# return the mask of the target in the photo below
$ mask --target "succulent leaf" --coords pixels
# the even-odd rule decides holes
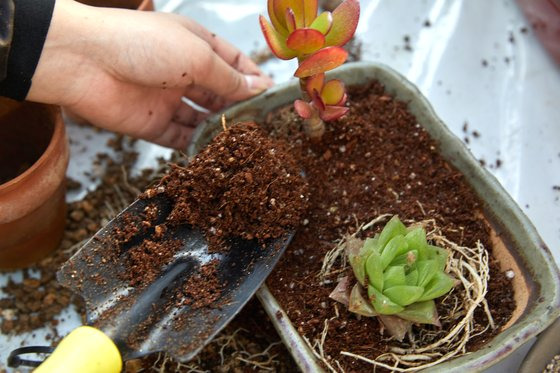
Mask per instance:
[[[360,255],[368,255],[372,252],[374,251],[378,253],[379,253],[379,249],[378,242],[379,238],[380,237],[376,236],[372,238],[367,238],[363,244],[363,246],[360,251]]]
[[[443,272],[437,272],[432,279],[425,288],[424,294],[417,301],[424,301],[434,299],[439,297],[445,294],[450,291],[453,287],[455,282],[452,278]]]
[[[314,52],[323,47],[325,40],[324,35],[320,32],[314,29],[308,28],[301,28],[297,29],[290,34],[286,42],[287,46],[291,49],[296,51],[300,54],[309,54]]]
[[[341,46],[348,42],[351,39],[355,32],[357,27],[360,13],[360,6],[358,0],[346,0],[338,6],[332,13],[333,20],[331,29],[326,36],[326,44],[330,46]]]
[[[289,33],[291,33],[297,29],[296,17],[293,10],[291,8],[287,8],[285,11],[285,22]]]
[[[402,235],[397,235],[391,239],[383,249],[381,253],[381,257],[382,267],[384,271],[387,267],[397,256],[405,254],[408,252],[408,245]]]
[[[333,79],[325,83],[323,88],[321,92],[321,96],[326,105],[337,105],[341,101],[345,94],[345,87],[343,82],[337,79]]]
[[[304,23],[304,27],[309,27],[313,23],[317,16],[318,8],[318,0],[302,0],[303,4]]]
[[[410,329],[413,324],[409,321],[405,320],[402,318],[396,316],[384,315],[379,315],[378,317],[382,324],[387,330],[389,334],[399,341],[402,341],[407,333]]]
[[[328,34],[332,26],[333,20],[332,13],[327,11],[326,11],[322,13],[308,26],[311,28],[316,30],[320,32],[324,35]]]
[[[435,258],[438,264],[438,269],[443,272],[446,266],[449,254],[445,249],[435,246],[429,245],[429,248],[433,249],[435,253],[434,259]]]
[[[306,102],[301,100],[296,100],[294,103],[294,107],[296,111],[302,118],[306,119],[310,118],[313,114],[313,109],[310,104]]]
[[[436,274],[438,270],[438,265],[436,259],[430,259],[428,260],[420,260],[416,263],[416,267],[418,274],[417,285],[419,286],[426,287],[428,284]]]
[[[379,247],[385,247],[389,241],[393,238],[398,235],[403,235],[403,236],[407,234],[407,230],[400,220],[396,214],[387,223],[383,229],[379,237]]]
[[[383,274],[383,283],[384,289],[390,288],[395,286],[408,285],[406,282],[405,267],[403,266],[389,266]],[[415,283],[411,285],[417,285]]]
[[[273,0],[272,2],[273,8],[273,12],[275,16],[281,23],[285,28],[287,31],[288,29],[286,22],[286,9],[290,8],[290,0]]]
[[[404,310],[404,308],[396,303],[376,289],[374,286],[370,285],[368,287],[368,297],[374,308],[376,312],[386,315],[392,315],[400,312]]]
[[[406,307],[404,310],[397,314],[397,316],[415,323],[432,324],[432,325],[441,326],[438,316],[437,311],[435,304],[433,300],[428,300],[430,301],[417,302]]]
[[[327,71],[331,70],[341,65],[346,61],[348,54],[343,48],[334,46],[323,48],[312,54],[300,63],[300,64],[294,75],[299,78],[304,78]]]
[[[362,293],[363,289],[359,283],[355,284],[350,293],[348,309],[352,312],[361,315],[365,316],[370,317],[378,315],[370,302],[365,299]]]
[[[383,269],[381,263],[381,257],[377,252],[372,252],[366,260],[365,268],[366,270],[366,274],[370,284],[378,289],[383,289],[384,281],[383,273]]]
[[[282,13],[282,17],[278,18],[275,11],[274,10],[275,0],[267,0],[267,9],[270,20],[274,28],[275,29],[276,29],[278,33],[284,36],[288,36],[288,31],[286,27],[284,16]]]
[[[428,244],[426,238],[425,229],[418,227],[411,230],[405,235],[405,239],[411,249],[416,249],[419,253],[419,260],[427,259],[428,249],[427,250]]]
[[[409,285],[414,285],[418,284],[419,273],[417,269],[413,269],[415,270],[411,270],[407,275],[406,273],[406,284]]]
[[[424,291],[424,287],[416,286],[401,285],[388,288],[382,292],[385,295],[395,303],[403,306],[407,306],[417,301],[422,295]]]
[[[325,80],[325,76],[324,72],[319,74],[313,75],[307,79],[306,84],[306,91],[310,97],[312,97],[314,91],[321,92],[323,88]]]
[[[320,117],[323,121],[327,122],[330,121],[335,120],[345,115],[349,110],[349,108],[342,106],[326,106],[325,111],[324,109],[321,113],[320,111]]]
[[[410,268],[415,264],[417,260],[418,254],[417,250],[410,250],[406,253],[398,256],[391,262],[391,265],[396,265],[398,266],[402,265],[407,266]]]
[[[350,285],[351,287],[349,276],[344,276],[346,277],[341,278],[338,283],[334,290],[333,290],[329,296],[330,298],[347,306],[349,305],[349,299],[351,290]]]
[[[318,109],[320,113],[324,111],[326,108],[326,107],[320,96],[319,92],[317,90],[313,90],[311,97],[313,105]]]
[[[288,48],[286,44],[285,38],[277,31],[273,28],[271,24],[267,21],[265,17],[261,15],[259,18],[260,25],[266,41],[268,45],[271,50],[277,57],[281,59],[288,60],[296,57],[296,52]]]

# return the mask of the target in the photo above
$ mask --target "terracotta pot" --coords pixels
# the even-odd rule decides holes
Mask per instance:
[[[59,107],[26,102],[21,103],[3,98],[0,102],[0,269],[10,269],[24,267],[41,259],[58,247],[63,234],[66,219],[65,188],[65,178],[69,155],[68,143]]]
[[[154,7],[153,0],[79,0],[81,3],[93,6],[102,7],[120,8],[129,9],[136,9],[146,11],[153,11]]]
[[[516,307],[509,322],[501,328],[498,334],[476,351],[430,368],[430,372],[465,372],[482,371],[503,359],[551,324],[560,314],[560,273],[550,252],[529,220],[500,184],[478,161],[438,117],[429,103],[415,86],[398,73],[384,65],[366,62],[346,64],[327,76],[343,80],[348,85],[364,84],[376,80],[382,83],[386,90],[400,100],[408,103],[408,108],[437,143],[441,155],[464,175],[465,179],[484,204],[483,215],[492,227],[493,253],[503,271],[511,269],[515,274],[512,284],[514,288]],[[303,372],[323,372],[324,368],[309,348],[280,305],[265,285],[257,291],[257,296],[295,361]],[[277,86],[252,99],[233,106],[222,113],[232,122],[249,120],[264,121],[268,113],[275,109],[289,104],[299,97],[299,85],[296,80],[286,84]],[[198,153],[221,129],[220,115],[210,118],[198,127],[188,150],[189,156]]]

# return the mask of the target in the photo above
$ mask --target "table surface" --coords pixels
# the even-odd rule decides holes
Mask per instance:
[[[416,0],[361,0],[361,17],[356,36],[362,45],[361,60],[380,62],[390,66],[415,83],[432,104],[438,114],[453,132],[462,139],[468,138],[468,145],[474,156],[484,162],[534,224],[556,259],[560,264],[560,191],[552,187],[560,184],[560,69],[546,53],[535,37],[528,23],[514,1],[500,0]],[[157,10],[188,15],[248,53],[265,48],[257,20],[258,14],[265,14],[266,1],[244,0],[155,0]],[[93,168],[92,161],[96,152],[107,151],[105,144],[111,134],[94,132],[89,128],[73,126],[71,122],[67,130],[72,141],[69,176],[85,182],[89,189],[96,187],[82,173]],[[41,329],[32,334],[14,337],[0,336],[0,368],[4,365],[8,352],[22,344],[44,344],[47,331]],[[263,69],[274,76],[276,82],[287,81],[295,69],[295,61],[286,62],[273,59],[263,64]],[[137,145],[140,151],[139,168],[154,165],[157,156],[170,154],[168,150],[140,141]],[[515,372],[533,340],[487,372]],[[72,308],[60,315],[59,333],[65,334],[79,324],[79,318]],[[9,277],[20,278],[20,272],[0,274],[0,285],[5,284]],[[68,199],[79,199],[85,194],[85,190],[70,195]],[[463,131],[467,122],[468,132]]]

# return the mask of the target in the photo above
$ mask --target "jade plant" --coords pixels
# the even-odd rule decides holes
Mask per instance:
[[[342,48],[354,35],[358,22],[360,9],[358,0],[345,0],[333,12],[325,11],[318,15],[318,0],[268,0],[268,12],[270,23],[262,14],[259,19],[264,36],[271,50],[278,58],[286,60],[297,58],[299,66],[293,75],[300,79],[302,99],[294,102],[295,111],[304,119],[305,131],[312,140],[321,138],[325,130],[324,122],[338,119],[347,113],[345,87],[341,81],[336,79],[327,81],[324,73],[341,65],[347,60],[348,52]]]
[[[402,339],[412,323],[440,325],[434,300],[446,294],[454,287],[455,279],[448,275],[445,271],[448,254],[445,249],[427,243],[425,230],[421,227],[410,228],[406,227],[395,215],[377,235],[364,241],[354,237],[347,237],[345,251],[347,259],[352,268],[356,283],[352,286],[352,280],[343,277],[330,297],[348,306],[349,311],[363,316],[378,317],[388,331],[398,339]]]

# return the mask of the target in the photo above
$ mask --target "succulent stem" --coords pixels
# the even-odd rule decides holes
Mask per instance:
[[[325,123],[317,115],[312,117],[304,120],[304,128],[305,132],[311,141],[315,142],[319,141],[322,137],[325,131]]]

